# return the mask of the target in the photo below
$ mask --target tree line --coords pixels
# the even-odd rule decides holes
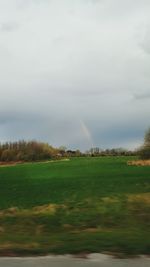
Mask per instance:
[[[24,141],[12,142],[8,142],[1,144],[0,145],[0,160],[1,162],[20,161],[33,161],[44,160],[56,157],[58,153],[58,150],[55,148],[46,143],[34,141],[29,141],[27,142],[23,140]]]
[[[137,154],[137,152],[136,151],[128,150],[123,148],[119,148],[105,149],[101,149],[97,147],[93,148],[89,149],[91,150],[86,151],[86,155],[93,156],[93,157],[96,156],[133,156]]]
[[[0,143],[0,162],[17,162],[40,161],[45,160],[56,159],[64,157],[79,157],[90,156],[94,157],[99,156],[138,156],[142,159],[150,159],[150,128],[145,134],[144,141],[143,145],[139,149],[132,151],[133,150],[128,150],[121,148],[103,149],[97,148],[99,147],[92,148],[85,152],[84,153],[79,150],[67,150],[67,148],[62,146],[58,148],[55,148],[47,143],[35,141],[24,141],[24,140],[16,142],[10,142]]]
[[[133,155],[134,153],[135,152],[125,150],[123,149],[110,149],[102,150],[99,148],[92,148],[84,153],[79,150],[67,150],[67,148],[62,146],[63,147],[55,148],[53,147],[47,143],[40,142],[36,141],[27,141],[21,140],[23,141],[14,142],[10,142],[0,143],[0,162],[22,162],[37,161],[55,159],[67,157],[75,157],[94,156],[92,157],[101,156],[122,156]]]
[[[145,134],[144,141],[143,145],[141,147],[138,151],[138,153],[141,159],[145,160],[150,159],[150,127],[146,132]]]

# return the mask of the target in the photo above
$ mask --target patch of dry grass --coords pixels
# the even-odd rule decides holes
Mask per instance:
[[[7,209],[1,210],[0,211],[0,217],[7,216],[14,216],[27,215],[25,216],[32,215],[42,215],[46,214],[53,215],[57,212],[58,209],[65,208],[65,206],[63,205],[53,204],[52,203],[48,204],[39,206],[36,206],[30,209],[20,209],[16,207],[12,207]]]
[[[132,161],[128,161],[127,164],[130,166],[150,166],[150,160],[136,160]]]
[[[140,202],[144,204],[149,204],[150,206],[150,193],[142,193],[140,194],[134,194],[128,195],[128,202]]]

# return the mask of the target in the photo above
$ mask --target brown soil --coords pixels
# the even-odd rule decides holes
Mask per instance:
[[[10,162],[0,162],[0,167],[2,167],[5,166],[3,167],[8,166],[16,166],[14,165],[25,163],[22,161],[12,161]]]

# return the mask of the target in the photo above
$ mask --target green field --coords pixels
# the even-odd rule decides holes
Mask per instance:
[[[60,161],[52,162],[23,164],[15,166],[0,167],[0,254],[4,255],[62,253],[99,252],[106,252],[126,254],[150,254],[150,166],[145,167],[127,166],[128,157],[112,157],[92,158],[71,158],[70,161]]]

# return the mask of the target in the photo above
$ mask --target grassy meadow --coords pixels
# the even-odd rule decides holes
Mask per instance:
[[[127,161],[133,159],[129,157],[87,157],[83,158],[72,158],[67,161],[58,161],[38,163],[31,163],[21,164],[14,166],[4,166],[0,167],[0,255],[20,255],[57,253],[55,254],[70,253],[107,252],[112,253],[133,255],[150,253],[150,166],[128,166]]]

